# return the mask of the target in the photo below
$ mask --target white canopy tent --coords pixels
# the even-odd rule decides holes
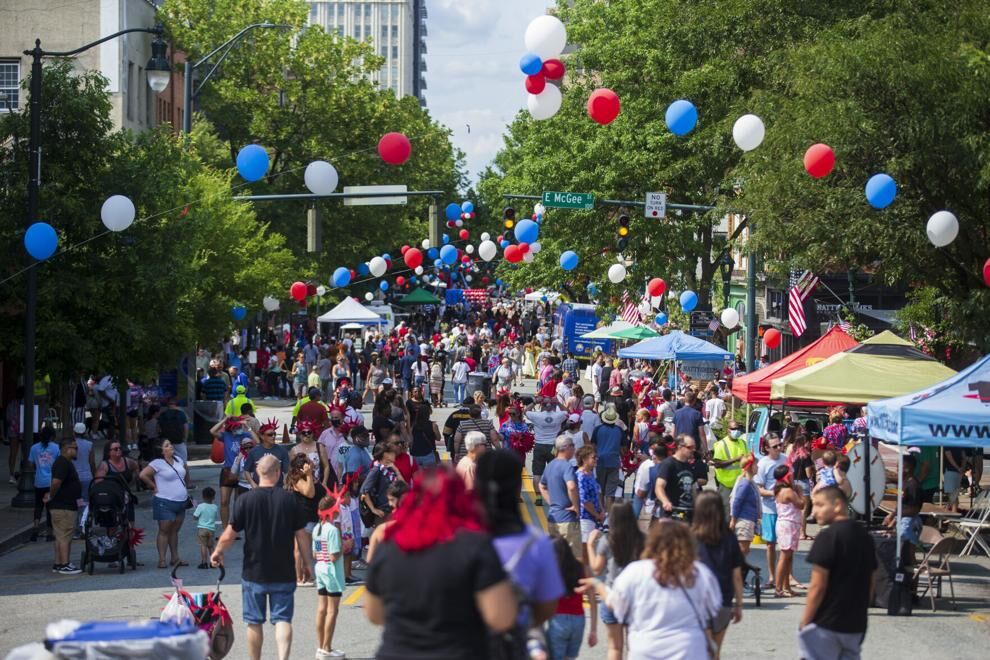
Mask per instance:
[[[373,311],[360,304],[352,298],[347,297],[331,310],[318,317],[317,321],[325,323],[356,323],[364,325],[375,325],[383,323],[384,319]]]

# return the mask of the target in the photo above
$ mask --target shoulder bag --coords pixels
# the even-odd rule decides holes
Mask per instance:
[[[711,622],[705,622],[702,618],[700,613],[693,602],[683,584],[678,581],[678,585],[685,597],[694,613],[706,641],[707,652],[710,660],[715,660],[719,655],[719,649],[718,645],[714,639],[711,630]]]

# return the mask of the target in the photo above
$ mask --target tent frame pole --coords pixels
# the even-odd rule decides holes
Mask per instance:
[[[903,481],[903,467],[904,445],[898,445],[898,479],[895,528],[896,529],[895,564],[895,571],[900,569],[901,563],[902,546],[901,531],[902,503]]]

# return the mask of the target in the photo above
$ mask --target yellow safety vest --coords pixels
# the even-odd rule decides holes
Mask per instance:
[[[716,442],[713,451],[713,459],[720,461],[732,460],[747,454],[748,448],[745,439],[742,435],[737,441],[728,437]],[[732,488],[742,473],[741,466],[737,463],[731,467],[714,469],[717,482],[727,488]]]

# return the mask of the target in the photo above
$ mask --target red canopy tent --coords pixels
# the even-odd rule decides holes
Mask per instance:
[[[733,380],[732,389],[733,395],[749,404],[758,405],[766,405],[771,403],[770,393],[771,383],[774,379],[808,367],[829,357],[859,344],[838,326],[833,326],[828,332],[810,345],[752,373],[737,377]]]

